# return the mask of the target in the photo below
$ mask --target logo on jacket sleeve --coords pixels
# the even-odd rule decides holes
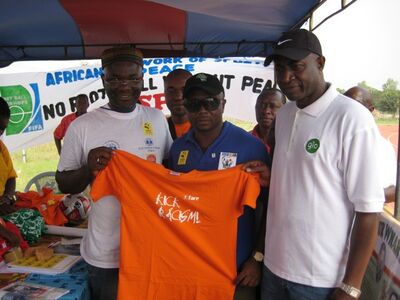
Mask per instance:
[[[178,162],[177,164],[180,165],[186,165],[186,163],[189,152],[188,150],[185,150],[181,151],[179,155]]]

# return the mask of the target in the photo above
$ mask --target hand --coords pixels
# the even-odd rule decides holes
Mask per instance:
[[[256,287],[259,283],[261,279],[261,269],[262,263],[256,261],[251,257],[244,263],[235,281],[235,284],[238,285],[250,287]]]
[[[260,174],[259,181],[261,186],[264,187],[269,187],[270,179],[271,171],[270,173],[270,168],[261,161],[251,161],[246,163],[245,163],[242,168],[244,170],[247,172],[252,173],[258,173]]]
[[[19,246],[20,242],[20,238],[15,234],[12,232],[8,230],[4,227],[0,225],[1,226],[0,231],[0,235],[9,242],[12,246],[13,247]]]
[[[5,215],[10,214],[16,211],[18,209],[12,204],[14,203],[9,203],[9,201],[8,197],[4,197],[4,195],[2,196],[0,196],[0,216],[1,216]]]
[[[350,296],[340,289],[338,288],[336,288],[332,294],[329,299],[332,300],[354,300],[356,299]]]
[[[95,175],[106,167],[112,156],[113,152],[113,150],[109,148],[105,147],[100,147],[90,150],[90,151],[88,155],[88,166],[90,171]]]

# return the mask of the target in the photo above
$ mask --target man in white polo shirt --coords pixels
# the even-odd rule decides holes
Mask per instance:
[[[273,161],[267,222],[262,299],[297,299],[355,299],[359,297],[361,283],[376,240],[378,220],[377,215],[383,209],[384,197],[379,178],[378,165],[375,149],[380,137],[372,115],[357,103],[338,93],[334,86],[324,80],[323,71],[325,61],[318,38],[312,33],[303,29],[297,29],[283,34],[274,47],[274,52],[266,58],[266,66],[273,60],[278,85],[290,101],[278,111],[276,121],[276,144]]]

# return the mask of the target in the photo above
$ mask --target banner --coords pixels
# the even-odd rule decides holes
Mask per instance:
[[[21,72],[9,72],[8,68],[0,69],[0,96],[6,99],[9,104],[11,111],[10,124],[2,138],[11,152],[53,140],[53,132],[63,116],[75,111],[76,107],[76,96],[81,93],[88,95],[90,102],[89,111],[108,102],[101,80],[101,60],[83,61],[68,62],[70,67],[51,70],[33,72],[28,70]],[[263,67],[263,58],[210,58],[193,57],[189,58],[153,58],[144,60],[144,83],[140,100],[142,104],[162,110],[166,114],[170,113],[166,107],[163,86],[163,77],[173,70],[181,67],[193,73],[204,72],[214,74],[219,78],[225,89],[227,102],[225,108],[224,116],[242,120],[255,122],[255,116],[254,107],[257,96],[262,90],[267,80],[273,80],[273,69],[269,67]],[[36,62],[42,69],[46,69],[46,62]]]
[[[385,212],[380,215],[377,242],[370,261],[368,265],[367,271],[363,282],[361,299],[368,300],[400,300],[400,223],[387,213]]]

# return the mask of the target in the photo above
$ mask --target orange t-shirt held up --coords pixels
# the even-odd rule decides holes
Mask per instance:
[[[144,160],[126,152],[118,150],[105,170],[101,171],[94,182],[91,194],[94,201],[106,195],[115,195],[121,203],[121,242],[118,299],[201,300],[216,300],[233,299],[234,289],[234,280],[236,276],[236,253],[237,219],[242,213],[244,204],[254,207],[259,193],[259,183],[255,176],[241,170],[241,166],[218,171],[194,171],[187,173],[176,173],[156,164]]]

